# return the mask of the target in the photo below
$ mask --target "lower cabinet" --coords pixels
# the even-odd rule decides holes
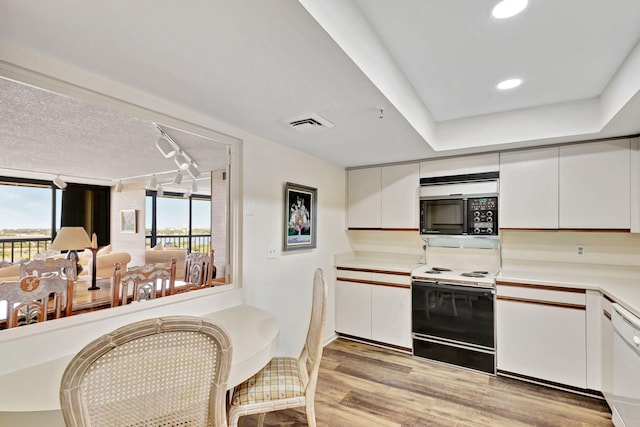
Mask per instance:
[[[412,345],[411,334],[411,310],[410,277],[409,273],[404,274],[377,272],[364,269],[345,269],[338,267],[337,271],[336,292],[336,332],[382,343],[409,349]]]
[[[603,296],[602,301],[601,332],[602,336],[601,357],[601,390],[605,398],[608,402],[612,402],[613,384],[613,358],[614,336],[614,329],[612,321],[612,302],[607,297]]]
[[[579,388],[586,389],[587,368],[586,345],[586,301],[584,289],[532,285],[506,282],[498,282],[496,303],[497,335],[497,367],[499,373],[510,374]]]

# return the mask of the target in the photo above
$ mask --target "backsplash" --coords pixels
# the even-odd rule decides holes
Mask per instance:
[[[600,265],[627,266],[640,267],[640,234],[630,233],[606,232],[540,231],[501,231],[502,251],[503,264],[512,261],[529,261]],[[582,255],[578,254],[578,246],[582,247]]]
[[[424,253],[422,248],[424,244],[417,231],[386,231],[364,230],[349,230],[347,234],[351,247],[354,252],[369,252],[420,255]]]

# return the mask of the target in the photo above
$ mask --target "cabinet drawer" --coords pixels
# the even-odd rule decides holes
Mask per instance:
[[[410,273],[395,274],[387,273],[371,273],[371,280],[374,282],[386,283],[391,284],[406,285],[406,287],[410,287],[411,279]]]
[[[498,282],[496,290],[497,298],[499,300],[517,301],[580,309],[586,309],[586,290],[577,288],[567,288],[554,286],[525,284],[505,282]]]
[[[369,281],[371,280],[371,272],[363,270],[337,267],[337,280],[342,279],[351,279]]]

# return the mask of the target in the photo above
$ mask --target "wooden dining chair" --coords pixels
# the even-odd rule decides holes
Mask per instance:
[[[48,258],[41,260],[30,260],[20,264],[20,278],[27,276],[34,275],[41,277],[44,275],[54,274],[58,275],[67,282],[67,291],[64,295],[64,299],[61,306],[64,307],[65,316],[72,316],[73,295],[74,285],[77,275],[76,269],[77,263],[76,257],[72,255],[71,259],[59,258]]]
[[[140,301],[154,299],[159,296],[163,297],[174,293],[176,276],[176,259],[173,257],[169,263],[149,264],[132,267],[123,272],[120,263],[115,264],[112,285],[111,306],[125,305],[130,301]],[[133,290],[129,299],[129,289]]]
[[[142,320],[122,327],[93,341],[83,348],[70,362],[63,375],[60,388],[60,399],[63,416],[67,427],[126,426],[201,426],[221,427],[227,425],[225,408],[228,376],[231,368],[232,344],[226,331],[220,326],[200,317],[182,316],[174,316]]]
[[[53,318],[61,317],[61,300],[71,301],[72,296],[67,295],[68,285],[66,280],[56,274],[48,274],[41,277],[34,275],[23,277],[17,281],[4,282],[0,283],[0,300],[7,301],[7,311],[6,320],[8,328],[46,321],[48,317],[50,297],[53,293],[53,309],[52,314]]]
[[[254,414],[260,414],[258,425],[263,426],[266,413],[278,410],[305,406],[308,427],[316,427],[314,400],[316,385],[323,348],[323,333],[326,316],[327,292],[327,285],[322,269],[317,269],[314,274],[311,310],[311,316],[307,336],[302,350],[298,358],[288,357],[275,357],[258,373],[235,388],[228,409],[230,427],[237,426],[239,417]]]
[[[214,252],[212,249],[209,255],[200,253],[190,253],[186,255],[185,262],[185,270],[184,279],[187,285],[195,288],[211,286],[212,280],[215,276],[216,268],[214,264]]]

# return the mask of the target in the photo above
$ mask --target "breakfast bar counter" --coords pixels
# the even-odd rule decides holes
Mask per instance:
[[[233,347],[232,364],[228,383],[230,387],[237,385],[257,372],[274,356],[278,346],[279,330],[276,318],[268,312],[255,307],[243,304],[238,290],[214,293],[213,288],[190,293],[157,299],[158,300],[94,312],[0,332],[0,362],[5,359],[0,374],[0,425],[43,426],[64,426],[59,400],[59,387],[64,370],[77,351],[94,339],[125,324],[145,318],[173,315],[184,315],[201,316],[224,327],[231,339]],[[30,356],[26,360],[19,360],[22,352],[26,353],[35,346],[40,354],[39,358]],[[50,335],[62,332],[60,340],[53,348],[48,342]],[[31,337],[12,336],[20,328],[22,333],[31,332]],[[87,327],[93,324],[94,333],[87,333]],[[35,330],[48,325],[49,332]],[[43,342],[38,346],[36,341],[39,337]],[[9,350],[12,341],[14,346]]]

